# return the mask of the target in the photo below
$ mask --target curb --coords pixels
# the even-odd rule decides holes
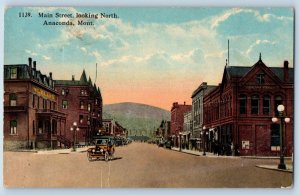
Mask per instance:
[[[175,151],[175,152],[187,154],[197,156],[202,156],[199,154],[195,154],[187,152],[177,150],[171,149],[169,150],[174,151]]]
[[[264,169],[277,171],[282,172],[293,173],[293,170],[288,169],[284,170],[285,169],[278,169],[277,167],[275,168],[269,166],[271,165],[256,165],[257,168],[261,168]]]

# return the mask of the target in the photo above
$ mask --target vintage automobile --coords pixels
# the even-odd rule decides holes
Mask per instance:
[[[89,161],[93,160],[94,159],[103,159],[106,161],[107,161],[114,158],[115,147],[114,138],[112,137],[107,136],[99,138],[98,138],[94,140],[95,145],[93,148],[89,148],[87,151],[87,156]]]

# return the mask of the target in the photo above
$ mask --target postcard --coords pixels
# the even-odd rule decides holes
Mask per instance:
[[[3,160],[3,185],[7,188],[147,188],[292,188],[294,172],[294,8],[283,8],[159,7],[153,8],[131,7],[6,7],[5,12],[3,81],[4,85]]]

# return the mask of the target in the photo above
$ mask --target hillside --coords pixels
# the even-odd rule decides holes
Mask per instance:
[[[152,136],[153,132],[160,124],[161,120],[170,120],[170,111],[165,110],[160,108],[148,105],[136,103],[124,102],[126,103],[120,103],[114,104],[104,105],[103,110],[103,118],[112,118],[119,122],[122,126],[128,129],[130,135],[143,135]]]

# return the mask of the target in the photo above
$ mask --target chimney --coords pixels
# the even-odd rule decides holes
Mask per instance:
[[[36,61],[33,61],[33,67],[36,71]]]
[[[289,70],[288,63],[289,65],[288,61],[284,61],[284,69],[283,67],[284,71],[283,69],[284,73],[284,82],[288,82],[289,78]]]
[[[49,75],[52,81],[52,72],[49,72]]]
[[[184,100],[184,105],[186,105],[186,102]]]
[[[72,75],[72,81],[76,80],[75,79],[75,75]]]
[[[31,69],[32,67],[32,58],[29,57],[28,60],[28,64]]]

